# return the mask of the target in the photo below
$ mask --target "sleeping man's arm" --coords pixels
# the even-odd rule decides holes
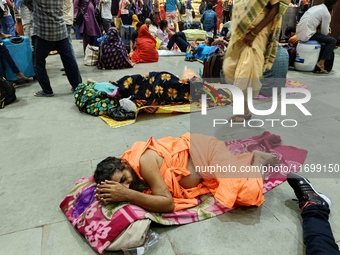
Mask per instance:
[[[121,184],[117,182],[111,181],[107,181],[99,185],[100,195],[99,194],[101,203],[106,204],[114,202],[122,202],[124,201],[132,203],[152,212],[172,212],[174,209],[174,202],[170,192],[162,177],[160,173],[158,164],[156,159],[152,156],[153,151],[147,150],[142,156],[140,160],[141,174],[153,193],[151,194],[147,194],[136,191],[128,188]]]

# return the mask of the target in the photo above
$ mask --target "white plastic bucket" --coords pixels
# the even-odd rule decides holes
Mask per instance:
[[[294,68],[297,70],[302,71],[313,71],[318,60],[321,48],[321,46],[317,41],[313,40],[310,40],[306,42],[299,41],[297,47],[296,52],[296,56],[294,64]]]

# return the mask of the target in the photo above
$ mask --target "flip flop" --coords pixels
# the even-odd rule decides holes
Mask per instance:
[[[313,73],[320,74],[328,74],[330,73],[326,70],[316,70],[318,71],[313,71]]]
[[[319,64],[317,62],[316,67],[320,69],[317,71],[315,72],[317,73],[321,73],[326,74],[330,73],[328,71],[324,69],[324,66],[317,65]]]
[[[37,91],[39,92],[35,92],[34,95],[34,96],[39,97],[50,97],[54,96],[53,92],[52,94],[48,94],[42,91]]]
[[[188,57],[190,58],[185,58],[185,61],[192,62],[194,62],[194,58],[192,57]]]
[[[247,114],[249,115],[235,115],[231,117],[228,121],[230,122],[231,121],[237,123],[238,123],[249,120],[252,118],[252,114]],[[234,121],[235,118],[243,118],[243,120],[241,121]]]
[[[29,78],[24,75],[24,74],[20,72],[16,74],[16,76],[17,80],[27,82],[25,83],[29,82]]]

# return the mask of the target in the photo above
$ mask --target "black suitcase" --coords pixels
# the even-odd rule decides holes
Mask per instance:
[[[199,22],[195,22],[189,23],[191,22],[188,22],[184,23],[184,30],[191,29],[201,29],[201,23]]]
[[[0,109],[4,108],[5,106],[15,101],[16,99],[15,89],[12,83],[6,80],[2,77],[0,79]]]
[[[124,43],[125,44],[128,51],[129,52],[130,45],[130,41],[132,36],[132,34],[135,30],[133,26],[129,25],[121,25],[120,30],[120,32],[121,38]]]
[[[184,29],[184,22],[182,21],[178,21],[178,23],[179,31],[183,31]]]

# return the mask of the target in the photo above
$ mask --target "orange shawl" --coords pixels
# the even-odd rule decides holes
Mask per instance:
[[[224,174],[221,175],[212,173],[200,173],[204,179],[198,186],[190,189],[185,189],[179,185],[179,180],[184,176],[190,175],[190,171],[186,168],[189,160],[189,154],[192,159],[194,166],[212,166],[217,164],[221,166],[231,164],[238,169],[242,166],[250,165],[254,154],[248,153],[236,156],[229,152],[223,142],[214,137],[204,135],[187,133],[178,138],[167,137],[156,140],[152,137],[146,142],[137,142],[127,151],[123,154],[121,158],[127,160],[131,166],[141,179],[139,161],[141,156],[147,149],[151,149],[157,152],[164,159],[161,167],[160,172],[174,199],[175,207],[174,211],[189,208],[198,205],[199,201],[195,197],[211,192],[218,201],[223,205],[229,208],[233,207],[235,203],[246,206],[254,205],[259,206],[264,202],[264,198],[262,194],[263,183],[262,178],[247,178],[246,175],[229,178]]]
[[[158,55],[158,51],[156,49],[156,42],[155,38],[151,35],[146,25],[145,24],[140,27],[138,32],[138,36],[136,40],[136,48],[134,52],[132,53],[131,58],[132,62],[137,63],[143,62],[141,63],[157,62],[159,57]]]

